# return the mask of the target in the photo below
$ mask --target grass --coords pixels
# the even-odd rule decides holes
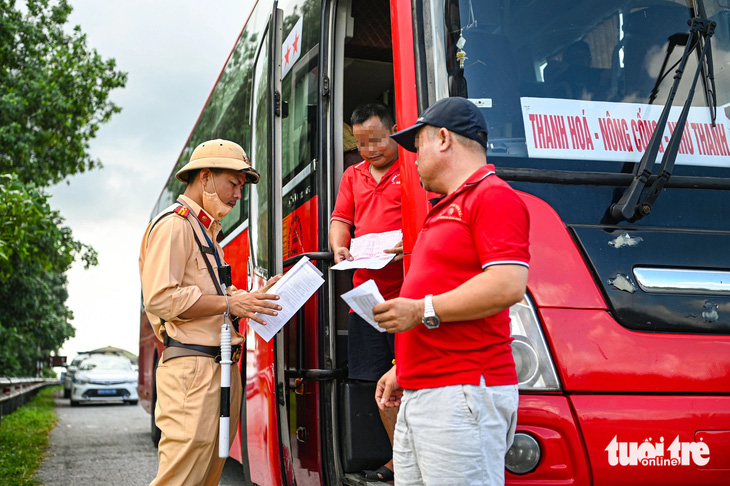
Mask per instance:
[[[26,404],[11,414],[3,417],[0,427],[0,484],[5,486],[30,485],[41,484],[33,478],[42,461],[48,442],[48,438],[57,420],[57,415],[54,409],[54,393],[60,387],[47,387],[42,390]]]

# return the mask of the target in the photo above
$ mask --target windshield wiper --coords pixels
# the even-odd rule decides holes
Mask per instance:
[[[689,39],[689,33],[682,33],[676,33],[668,37],[668,45],[661,69],[654,86],[649,97],[648,104],[653,104],[659,91],[659,87],[663,81],[675,67],[677,67],[681,61],[681,58],[675,63],[667,69],[666,66],[673,51],[675,46],[686,46]]]
[[[649,143],[635,171],[633,180],[618,202],[609,207],[611,216],[616,222],[625,220],[632,222],[650,214],[653,205],[671,175],[675,163],[698,78],[702,73],[706,99],[709,108],[713,126],[715,125],[716,103],[714,76],[711,51],[711,38],[717,23],[707,19],[702,0],[698,0],[697,5],[696,16],[688,20],[690,28],[683,55],[676,70],[673,83],[665,104]],[[681,113],[663,156],[657,177],[644,198],[639,204],[639,198],[652,174],[651,170],[658,154],[671,107],[689,57],[695,49],[698,54],[698,66]],[[673,43],[670,39],[669,49],[683,40],[675,34]],[[660,77],[654,90],[658,90],[659,81],[667,75],[660,72]],[[653,90],[652,97],[656,94]]]

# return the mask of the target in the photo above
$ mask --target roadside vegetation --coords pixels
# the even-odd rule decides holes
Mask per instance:
[[[3,417],[0,427],[0,484],[6,486],[21,486],[41,484],[33,478],[42,461],[48,442],[49,435],[57,420],[57,415],[54,409],[54,394],[61,387],[45,387],[32,400],[11,414]]]
[[[0,0],[0,222],[0,326],[0,368],[6,376],[35,376],[38,361],[45,361],[74,335],[73,314],[67,305],[68,294],[66,273],[75,261],[81,261],[86,268],[97,264],[97,255],[93,248],[75,239],[70,228],[64,225],[63,215],[51,205],[49,188],[71,176],[102,167],[101,162],[91,155],[89,147],[99,128],[121,110],[110,98],[110,92],[126,85],[126,74],[118,70],[114,59],[105,59],[87,43],[87,38],[80,28],[67,24],[73,8],[67,0]]]

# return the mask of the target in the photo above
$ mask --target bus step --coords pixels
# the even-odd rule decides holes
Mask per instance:
[[[375,481],[368,481],[358,474],[350,473],[344,474],[341,478],[341,484],[344,486],[391,486],[394,484],[391,482]]]

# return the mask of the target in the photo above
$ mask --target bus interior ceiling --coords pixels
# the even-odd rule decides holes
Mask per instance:
[[[382,0],[365,2],[352,1],[351,12],[353,19],[353,36],[345,41],[343,84],[343,121],[349,123],[350,115],[356,106],[365,101],[381,101],[392,107],[394,103],[393,84],[392,45],[389,2]]]
[[[343,106],[342,121],[349,124],[352,112],[359,104],[369,101],[380,101],[391,107],[395,115],[390,6],[388,0],[378,0],[366,2],[351,0],[350,8],[353,23],[352,37],[345,40],[342,80]],[[374,399],[375,383],[342,380],[339,387],[339,432],[341,448],[341,463],[345,473],[356,473],[364,469],[377,469],[389,460],[392,453],[387,435],[381,421]],[[352,288],[353,271],[334,272],[335,282],[336,367],[341,368],[347,365],[347,350],[349,307],[339,296]]]

